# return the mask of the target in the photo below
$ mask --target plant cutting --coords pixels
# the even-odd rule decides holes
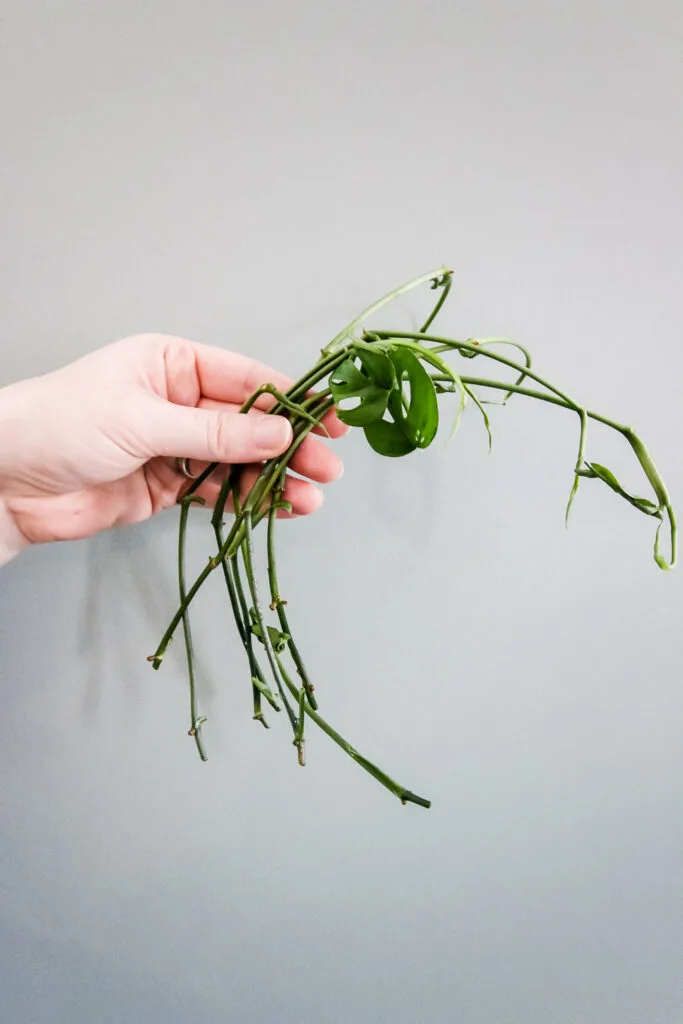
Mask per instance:
[[[297,448],[333,407],[343,423],[362,430],[369,445],[380,457],[406,457],[434,442],[439,425],[441,399],[454,402],[453,433],[470,402],[481,418],[491,446],[491,424],[487,407],[497,393],[504,404],[513,396],[549,403],[577,416],[578,443],[566,513],[566,520],[582,480],[599,480],[639,512],[655,521],[654,560],[659,569],[669,570],[676,564],[677,524],[667,489],[643,441],[632,428],[588,409],[536,373],[527,349],[505,338],[455,340],[435,334],[432,326],[451,290],[452,272],[443,266],[413,280],[384,296],[343,328],[322,350],[318,361],[284,394],[267,382],[250,397],[240,411],[247,413],[262,394],[272,394],[270,413],[289,417],[294,439],[285,454],[265,462],[249,493],[240,498],[240,467],[233,467],[223,483],[211,517],[215,552],[189,587],[186,579],[185,546],[190,508],[203,500],[196,494],[204,481],[219,468],[215,463],[207,467],[179,499],[178,570],[179,605],[150,661],[158,670],[176,630],[182,629],[188,669],[190,705],[190,730],[201,759],[206,760],[202,731],[205,718],[199,713],[190,618],[191,602],[215,570],[220,570],[245,657],[252,694],[254,719],[267,728],[264,704],[288,719],[300,765],[305,765],[305,727],[309,719],[366,771],[403,802],[429,807],[431,802],[400,785],[348,743],[320,714],[314,683],[295,640],[277,569],[275,536],[278,509],[289,508],[282,496],[287,468]],[[588,421],[594,421],[620,434],[633,453],[653,493],[648,499],[627,492],[607,466],[587,458]],[[437,294],[433,309],[418,331],[403,331],[374,326],[374,316],[405,293],[428,284]],[[255,532],[264,523],[268,585],[257,579],[254,556]],[[445,358],[453,353],[468,367],[487,365],[483,377],[462,372]],[[669,528],[667,555],[662,554],[661,535],[664,524]],[[224,521],[228,499],[232,500],[234,516],[228,529]]]

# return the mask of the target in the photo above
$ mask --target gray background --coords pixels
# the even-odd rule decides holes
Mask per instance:
[[[186,694],[180,649],[157,674],[145,663],[174,607],[174,515],[87,543],[31,551],[1,571],[0,983],[3,1022],[357,1022],[499,1024],[674,1024],[683,1018],[683,770],[680,619],[683,577],[659,573],[651,559],[651,524],[598,484],[585,483],[568,533],[562,521],[577,439],[573,416],[520,399],[495,412],[496,443],[490,459],[473,409],[455,441],[397,463],[378,459],[356,435],[339,443],[347,471],[317,516],[282,529],[282,566],[290,608],[328,716],[366,753],[434,803],[431,811],[402,807],[321,736],[310,734],[307,770],[298,769],[283,720],[267,734],[250,721],[250,691],[219,583],[198,600],[196,621],[210,761],[201,765],[186,732]],[[588,404],[640,428],[683,507],[681,372],[683,10],[677,2],[436,3],[26,2],[0,3],[1,205],[0,341],[4,381],[50,369],[119,336],[154,329],[243,350],[299,374],[341,325],[381,292],[446,260],[456,271],[453,303],[441,326],[455,336],[508,333],[533,349],[538,370]],[[636,465],[606,431],[592,430],[590,453],[642,490]],[[191,556],[202,565],[210,542],[204,515],[196,514]],[[425,308],[424,295],[383,320],[409,326]]]

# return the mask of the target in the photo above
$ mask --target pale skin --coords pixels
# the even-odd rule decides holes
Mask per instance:
[[[264,415],[275,399],[264,394],[246,416],[239,413],[240,407],[261,384],[270,383],[283,392],[293,383],[287,376],[244,355],[166,335],[147,334],[112,343],[59,370],[0,389],[0,563],[6,562],[30,545],[87,538],[101,531],[140,522],[173,505],[190,481],[177,469],[176,457],[185,457],[194,476],[211,462],[220,462],[221,468],[197,492],[211,506],[231,463],[247,464],[242,479],[245,493],[255,481],[260,463],[285,451],[292,438],[291,427],[284,417]],[[341,460],[322,438],[309,435],[292,460],[283,498],[291,504],[293,515],[306,515],[316,510],[323,500],[319,485],[331,482],[342,474]],[[348,430],[331,411],[323,422],[329,438],[339,437]]]

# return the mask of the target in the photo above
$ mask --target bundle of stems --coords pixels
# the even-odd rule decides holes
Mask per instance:
[[[304,733],[307,717],[366,771],[403,802],[429,807],[431,802],[402,787],[348,743],[320,714],[313,684],[294,638],[277,574],[274,532],[278,509],[290,507],[282,499],[286,470],[297,448],[333,407],[343,423],[362,428],[371,447],[381,456],[400,457],[429,446],[436,435],[439,422],[438,396],[454,393],[457,400],[454,431],[469,400],[479,411],[491,444],[491,428],[487,407],[491,393],[503,392],[502,405],[514,394],[572,411],[579,421],[579,442],[566,514],[567,518],[581,479],[598,479],[642,513],[657,521],[653,559],[662,570],[673,568],[676,560],[677,524],[666,487],[644,443],[632,428],[587,409],[536,373],[527,349],[505,338],[455,340],[435,335],[431,328],[450,291],[453,272],[442,266],[388,293],[348,324],[321,352],[319,360],[284,394],[271,384],[263,384],[240,410],[246,414],[263,393],[274,396],[269,413],[289,417],[294,437],[285,454],[265,462],[248,495],[240,499],[240,467],[233,467],[222,485],[211,519],[216,551],[188,588],[185,571],[185,542],[191,504],[203,503],[196,491],[220,467],[210,464],[181,497],[178,548],[179,606],[150,661],[158,669],[177,628],[182,625],[188,669],[190,700],[190,731],[202,760],[206,759],[201,729],[206,719],[199,715],[189,605],[215,569],[221,570],[250,675],[254,718],[268,728],[262,707],[264,700],[275,712],[286,711],[301,766],[305,764]],[[628,493],[609,469],[586,458],[587,425],[591,419],[619,433],[630,446],[653,491],[655,501]],[[439,293],[433,309],[419,331],[369,330],[365,326],[374,314],[400,296],[427,283]],[[254,531],[265,518],[269,601],[263,604],[255,572]],[[481,377],[456,372],[443,356],[452,351],[467,360],[488,360],[493,376]],[[668,560],[660,551],[660,531],[665,520],[669,527],[670,547]],[[231,497],[235,516],[226,534],[224,520],[226,505]],[[495,370],[515,371],[513,381],[498,379]]]

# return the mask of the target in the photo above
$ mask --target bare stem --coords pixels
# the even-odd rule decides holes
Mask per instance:
[[[314,721],[318,727],[357,763],[405,804],[411,802],[427,808],[431,807],[431,801],[416,795],[396,782],[370,761],[362,755],[331,726],[308,702],[304,701],[302,705],[304,713]],[[299,693],[284,667],[281,659],[277,656],[282,677],[292,696],[298,699]]]
[[[268,519],[267,539],[268,561],[268,571],[271,599],[271,608],[276,611],[282,632],[287,636],[287,645],[300,678],[309,703],[314,710],[318,707],[316,699],[313,692],[314,688],[310,681],[302,658],[293,637],[285,609],[285,602],[282,597],[278,582],[274,540],[276,515],[275,505],[271,507]]]
[[[185,611],[182,617],[184,638],[188,670],[190,701],[190,726],[189,735],[194,737],[198,752],[203,761],[207,760],[201,736],[201,726],[207,719],[198,715],[195,678],[193,645],[188,611]],[[178,573],[179,593],[181,604],[185,601],[186,596],[185,583],[185,546],[187,526],[187,521],[190,505],[194,502],[200,500],[192,496],[184,499],[181,505],[178,548]]]
[[[245,601],[239,576],[239,568],[237,555],[230,559],[224,559],[221,563],[231,606],[236,626],[247,657],[252,683],[253,709],[253,718],[261,723],[265,728],[269,728],[261,707],[261,700],[263,689],[267,685],[254,651],[247,606]],[[219,551],[223,546],[224,542],[222,518],[228,495],[234,481],[237,489],[236,474],[230,476],[224,483],[215,506],[212,521]],[[279,706],[275,705],[276,710],[280,710]],[[259,685],[254,680],[258,680]]]
[[[262,612],[254,570],[253,559],[252,520],[251,512],[245,509],[244,513],[245,531],[245,540],[242,546],[242,554],[254,611],[263,644],[271,671],[294,733],[296,733],[297,725],[297,718],[288,700],[279,672],[276,656]]]
[[[346,348],[353,339],[353,332],[364,324],[368,319],[385,306],[389,304],[402,295],[428,282],[438,280],[446,276],[450,276],[452,272],[449,268],[443,266],[435,270],[422,275],[391,291],[368,307],[345,327],[322,351],[324,357],[335,353]]]

